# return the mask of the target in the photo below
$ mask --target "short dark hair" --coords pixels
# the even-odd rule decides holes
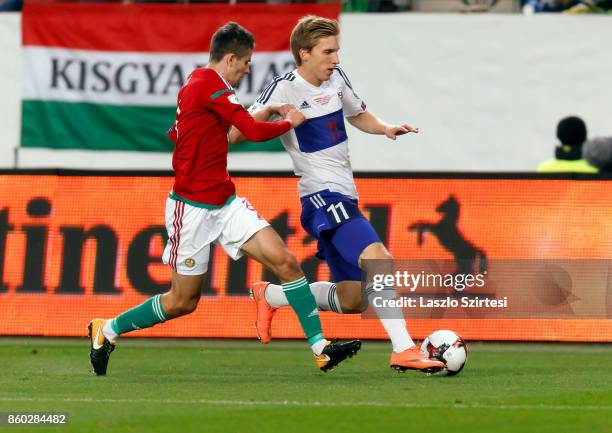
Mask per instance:
[[[254,48],[255,41],[253,35],[243,27],[234,22],[229,22],[218,29],[214,34],[211,41],[210,52],[210,61],[217,62],[221,60],[227,53],[233,53],[239,58],[243,57],[248,51]]]

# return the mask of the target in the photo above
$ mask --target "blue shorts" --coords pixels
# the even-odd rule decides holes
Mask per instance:
[[[360,281],[362,277],[361,270],[358,265],[358,259],[365,248],[373,243],[381,242],[380,238],[370,223],[363,215],[359,209],[357,200],[339,193],[324,190],[301,198],[302,207],[301,222],[304,229],[319,242],[317,256],[327,262],[335,282],[344,281]]]

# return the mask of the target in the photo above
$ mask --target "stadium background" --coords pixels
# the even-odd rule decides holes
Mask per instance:
[[[489,260],[556,260],[585,261],[596,267],[597,284],[569,270],[572,287],[553,281],[549,298],[540,296],[540,308],[526,309],[520,319],[457,319],[453,322],[421,318],[411,321],[411,331],[420,339],[435,326],[451,325],[469,339],[591,341],[611,341],[608,265],[610,258],[609,187],[605,177],[502,175],[413,174],[407,170],[530,170],[552,154],[556,120],[574,111],[587,118],[590,136],[609,132],[609,112],[599,109],[610,102],[612,88],[605,85],[612,63],[601,38],[612,31],[604,17],[522,17],[514,15],[414,15],[341,14],[338,4],[209,6],[50,4],[32,3],[19,15],[0,15],[0,43],[7,62],[1,73],[0,164],[6,168],[0,182],[3,263],[0,284],[1,335],[81,335],[86,320],[95,315],[111,316],[168,287],[169,270],[159,263],[164,238],[162,209],[172,181],[167,172],[150,176],[126,170],[109,176],[93,173],[22,172],[22,168],[137,169],[170,169],[170,147],[162,131],[172,123],[177,82],[169,75],[163,92],[152,91],[140,73],[100,93],[79,74],[89,63],[101,59],[119,69],[150,63],[171,68],[206,62],[203,50],[217,25],[235,18],[253,30],[258,42],[253,78],[238,89],[243,104],[251,104],[270,71],[291,70],[287,36],[295,19],[308,12],[340,17],[342,28],[342,63],[372,111],[393,122],[405,119],[422,128],[422,133],[393,143],[360,133],[350,133],[353,166],[366,177],[358,180],[362,209],[372,219],[397,259],[446,259],[452,256],[432,238],[420,249],[407,227],[420,219],[438,221],[436,207],[453,193],[462,206],[458,227],[468,240],[485,249]],[[210,280],[197,314],[136,334],[143,336],[216,337],[252,337],[252,307],[245,296],[249,284],[265,276],[259,266],[243,261],[233,265],[217,251]],[[329,273],[313,259],[315,245],[300,228],[295,179],[274,172],[242,173],[236,178],[238,189],[281,232],[312,278],[327,279]],[[230,169],[289,170],[289,158],[273,143],[229,155]],[[378,321],[326,315],[324,325],[339,337],[383,338]],[[290,312],[283,312],[275,323],[277,337],[300,337]],[[185,19],[191,31],[167,34]],[[520,295],[524,300],[537,294],[537,289],[527,287]],[[269,13],[276,17],[274,33],[265,24]],[[41,314],[54,326],[41,326]],[[538,37],[548,32],[556,38]]]
[[[612,255],[609,245],[612,229],[609,181],[569,175],[543,178],[532,175],[405,175],[372,174],[357,180],[360,205],[396,258],[417,261],[415,272],[429,269],[421,263],[439,262],[452,261],[452,252],[442,248],[436,236],[426,234],[423,245],[419,248],[416,233],[408,230],[410,225],[422,220],[438,223],[445,214],[435,209],[450,198],[459,204],[458,232],[486,254],[490,273],[486,293],[491,291],[491,280],[501,272],[495,291],[496,298],[509,297],[511,307],[490,318],[488,313],[428,317],[418,310],[408,313],[410,329],[415,338],[423,338],[434,328],[452,328],[469,340],[612,341],[612,303],[609,286],[609,272]],[[111,317],[169,288],[170,270],[160,259],[166,239],[162,210],[173,181],[171,175],[69,173],[30,173],[0,175],[0,264],[1,334],[10,335],[79,336],[92,316]],[[231,261],[218,246],[214,248],[209,275],[198,310],[192,314],[130,335],[164,337],[256,337],[253,329],[254,305],[247,295],[247,288],[257,280],[273,278],[252,260]],[[277,228],[311,280],[329,280],[328,268],[314,257],[316,244],[299,226],[300,209],[295,179],[289,174],[282,177],[240,174],[234,178],[239,195],[247,197],[257,210]],[[367,316],[324,313],[322,319],[327,335],[335,337],[386,338],[379,321]],[[301,329],[290,309],[284,309],[274,321],[274,335],[279,338],[301,338]],[[505,263],[511,271],[497,271]]]
[[[586,120],[590,137],[609,134],[609,102],[612,98],[612,87],[607,84],[612,68],[612,61],[606,41],[612,39],[608,16],[571,16],[556,14],[525,16],[513,14],[425,14],[415,13],[377,14],[341,13],[342,32],[341,65],[370,109],[388,121],[408,121],[421,128],[421,134],[396,142],[359,133],[348,124],[353,168],[358,171],[533,171],[541,161],[552,157],[556,123],[564,116],[575,113]],[[42,80],[24,67],[21,13],[0,13],[0,49],[3,55],[3,66],[0,70],[0,167],[27,167],[171,170],[170,155],[166,153],[104,150],[99,152],[64,149],[21,147],[21,106],[26,81],[42,86]],[[284,152],[261,154],[233,153],[229,160],[230,170],[291,170],[291,162]],[[265,41],[272,35],[288,49],[288,38],[259,25],[269,21],[265,12],[252,27],[258,40]],[[313,9],[311,5],[293,5],[294,17]],[[240,94],[242,103],[250,105],[261,82],[250,95]],[[201,57],[205,62],[208,40],[199,40]],[[240,8],[262,6],[237,4],[226,18],[231,19]],[[167,127],[165,122],[156,122],[160,138]],[[279,20],[278,5],[270,6],[275,22]],[[75,91],[68,95],[83,103],[82,92]],[[142,10],[147,5],[124,5],[127,10]],[[175,86],[169,90],[167,105],[173,105],[171,91],[178,91]],[[90,26],[83,30],[80,41],[92,32]],[[130,128],[123,128],[114,135],[130,134]],[[270,49],[259,43],[255,53]],[[181,44],[192,35],[188,33],[180,38]],[[149,34],[155,31],[147,27],[141,31]],[[160,25],[154,28],[161,31],[168,28]],[[376,158],[371,158],[373,146],[376,150]],[[94,9],[100,6],[79,4]],[[146,77],[142,77],[142,86],[146,86]],[[178,6],[181,11],[193,10]]]
[[[554,156],[556,122],[572,113],[585,119],[590,137],[610,135],[611,15],[519,14],[521,2],[532,12],[544,3],[569,5],[579,0],[343,0],[343,5],[273,4],[197,5],[185,0],[176,5],[149,5],[137,0],[101,4],[85,1],[64,5],[47,0],[33,0],[22,12],[0,13],[0,397],[0,431],[12,414],[66,413],[62,432],[302,432],[402,432],[416,430],[485,433],[609,433],[612,429],[612,375],[606,373],[612,361],[611,194],[609,175],[535,174],[537,164]],[[210,34],[214,26],[233,18],[252,29],[258,41],[252,74],[239,88],[240,101],[248,106],[272,73],[291,69],[287,31],[299,16],[312,12],[340,18],[342,66],[371,110],[390,122],[409,121],[422,131],[394,142],[349,128],[351,156],[363,211],[406,269],[450,273],[458,266],[451,251],[440,247],[446,230],[480,258],[472,266],[487,264],[487,291],[469,289],[468,296],[508,297],[511,306],[506,310],[407,311],[409,329],[416,342],[438,328],[452,328],[466,338],[470,360],[459,376],[428,376],[412,371],[400,376],[388,368],[390,345],[370,311],[362,315],[321,314],[326,337],[364,338],[361,352],[328,375],[316,369],[290,308],[278,313],[274,321],[274,342],[263,346],[253,337],[253,304],[245,294],[249,283],[270,276],[251,260],[233,262],[215,247],[211,274],[195,314],[121,337],[104,378],[93,374],[88,356],[90,346],[85,327],[92,317],[109,317],[167,288],[170,270],[159,262],[164,242],[163,207],[172,182],[170,145],[163,133],[174,120],[174,96],[190,68],[206,61]],[[232,150],[228,162],[238,188],[279,231],[311,278],[328,278],[327,268],[313,257],[315,246],[300,227],[296,183],[288,156],[274,142]],[[412,13],[354,13],[350,10],[380,9],[391,4],[414,5]],[[437,226],[439,235],[425,232],[421,246],[412,224]],[[19,427],[21,431],[58,432],[57,425]],[[484,10],[463,5],[496,3],[489,13],[455,13]],[[1,9],[22,0],[0,0]],[[265,0],[269,3],[302,2],[298,0]]]

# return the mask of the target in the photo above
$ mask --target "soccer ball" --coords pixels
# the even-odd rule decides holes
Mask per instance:
[[[458,374],[463,368],[467,361],[467,347],[462,338],[452,331],[448,330],[438,330],[427,337],[421,344],[421,351],[431,359],[439,360],[445,363],[446,367],[436,374],[443,376],[453,376]]]

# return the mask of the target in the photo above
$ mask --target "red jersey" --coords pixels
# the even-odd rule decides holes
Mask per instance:
[[[191,73],[187,81],[178,93],[178,106],[175,125],[167,132],[175,144],[173,156],[173,168],[175,172],[174,193],[181,198],[204,205],[223,206],[235,193],[235,188],[227,169],[228,137],[229,128],[233,123],[250,141],[265,141],[285,133],[292,127],[288,121],[274,122],[259,122],[254,120],[243,106],[237,100],[234,89],[214,70],[209,68],[198,68]]]

